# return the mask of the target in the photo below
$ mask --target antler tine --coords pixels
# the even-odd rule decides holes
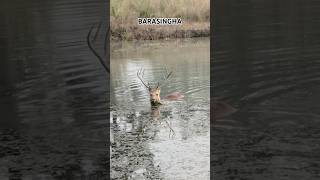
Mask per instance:
[[[137,76],[145,87],[149,89],[150,89],[150,87],[149,83],[144,81],[143,78],[144,72],[144,68],[143,70],[142,68],[138,70],[137,75]]]
[[[172,71],[167,75],[166,80],[169,79],[173,72]]]
[[[110,27],[108,27],[105,35],[104,44],[104,53],[105,57],[109,58],[106,56],[108,56],[107,51],[107,46],[109,41],[110,31]]]
[[[164,83],[169,79],[173,72],[172,70],[169,74],[167,69],[165,66],[166,75],[164,77],[163,82],[159,83],[158,81],[158,86],[156,87],[159,87],[163,85],[163,83]]]
[[[172,75],[173,71],[172,70],[169,74],[167,68],[165,67],[166,72],[167,76],[165,79],[166,80],[167,79]]]
[[[97,29],[93,37],[92,42],[96,41],[96,40],[101,28],[101,24],[103,23],[99,22],[99,25],[98,23]]]
[[[168,73],[167,68],[164,68],[164,69],[166,72],[167,75]],[[163,78],[164,81],[166,79],[166,75],[164,75]]]
[[[103,59],[99,54],[95,48],[93,44],[97,37],[100,29],[101,27],[101,22],[98,26],[97,30],[92,39],[91,41],[91,36],[92,32],[95,27],[95,24],[92,25],[88,33],[87,38],[87,43],[89,48],[98,59],[103,66],[104,68],[107,72],[108,73],[110,73],[110,69],[109,68],[105,63]],[[106,52],[105,53],[106,55]]]

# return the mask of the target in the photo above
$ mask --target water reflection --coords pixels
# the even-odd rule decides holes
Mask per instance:
[[[111,89],[112,115],[111,135],[112,139],[111,174],[113,179],[121,179],[125,178],[132,179],[146,178],[157,179],[188,179],[196,177],[203,179],[209,179],[209,123],[209,39],[189,39],[183,40],[151,41],[112,43],[111,65],[112,69],[111,76]],[[173,71],[174,75],[167,85],[161,87],[161,98],[170,92],[177,91],[182,92],[185,96],[184,100],[174,101],[164,101],[164,105],[151,109],[148,92],[137,77],[137,72],[142,66],[145,70],[145,78],[154,86],[163,77],[164,66]]]
[[[319,14],[315,7],[319,5],[315,2],[279,1],[258,1],[226,3],[221,1],[216,3],[217,17],[215,24],[213,60],[213,95],[215,99],[224,100],[233,104],[240,110],[232,116],[221,119],[213,123],[213,133],[211,139],[213,149],[212,162],[213,178],[220,179],[315,179],[319,178],[318,168],[320,162],[316,151],[320,149],[314,145],[319,143],[318,135],[319,125],[319,85],[320,76],[319,45],[318,40],[313,38],[319,34],[319,26],[314,24]]]
[[[74,1],[36,1],[20,2],[15,0],[1,3],[1,11],[0,38],[5,41],[1,44],[0,78],[1,85],[0,108],[1,114],[0,147],[0,179],[41,179],[66,178],[70,179],[93,178],[107,179],[107,172],[106,163],[106,149],[104,145],[107,137],[106,130],[103,126],[108,118],[106,103],[106,76],[99,63],[88,49],[86,43],[85,38],[91,24],[102,17],[105,11],[100,2],[89,2],[80,0]]]

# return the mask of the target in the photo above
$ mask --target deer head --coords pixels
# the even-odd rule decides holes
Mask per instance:
[[[137,73],[137,76],[145,87],[146,87],[149,93],[150,97],[150,102],[152,106],[157,106],[162,104],[160,96],[161,86],[165,84],[165,82],[169,79],[172,74],[172,70],[169,74],[166,68],[166,75],[164,77],[162,82],[157,82],[157,85],[155,87],[151,87],[150,83],[144,80],[143,75],[144,77],[144,69],[141,68]]]

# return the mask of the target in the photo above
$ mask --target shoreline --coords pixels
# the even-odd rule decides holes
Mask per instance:
[[[157,40],[164,39],[185,38],[206,37],[210,37],[210,22],[186,22],[180,25],[139,25],[135,24],[127,25],[111,25],[111,35],[110,40],[120,41],[144,40]]]

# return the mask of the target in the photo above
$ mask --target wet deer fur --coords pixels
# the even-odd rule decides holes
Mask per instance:
[[[162,82],[157,82],[157,86],[153,87],[143,78],[144,74],[144,69],[141,68],[137,73],[137,76],[145,87],[146,87],[149,93],[150,98],[150,102],[152,106],[157,106],[162,104],[160,95],[161,91],[161,86],[163,86],[168,80],[172,75],[172,71],[170,72],[169,73],[165,67],[165,71],[166,73],[163,77],[163,78]],[[183,97],[184,96],[180,93],[176,92],[174,93],[172,93],[166,96],[165,99],[170,100],[176,100]]]

